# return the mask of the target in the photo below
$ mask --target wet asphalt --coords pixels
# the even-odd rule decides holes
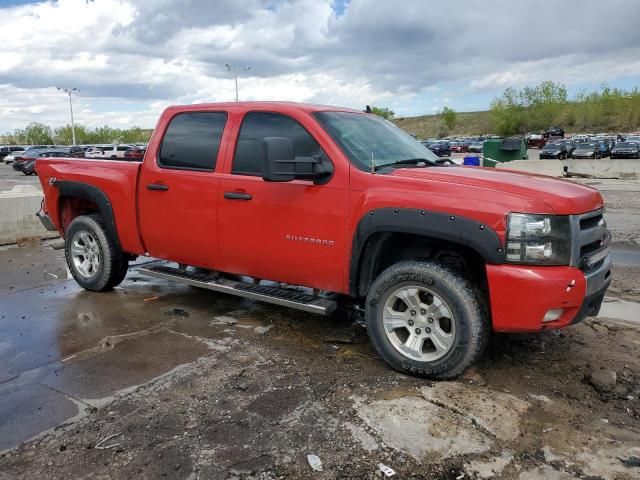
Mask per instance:
[[[259,313],[261,306],[248,301],[138,275],[132,266],[124,283],[108,294],[84,291],[67,276],[63,251],[44,246],[0,250],[0,413],[0,452],[108,403],[115,393],[124,392],[210,353],[210,340],[229,336],[228,322],[238,322],[235,330],[245,335],[260,334],[268,328],[268,322],[246,313],[254,310]],[[243,307],[239,320],[219,315]]]

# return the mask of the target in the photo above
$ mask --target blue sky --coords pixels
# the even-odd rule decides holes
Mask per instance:
[[[73,97],[77,122],[92,126],[103,125],[152,127],[162,109],[171,104],[224,101],[234,99],[234,79],[223,65],[252,66],[239,77],[241,100],[285,100],[331,104],[360,108],[367,104],[389,107],[402,116],[438,113],[445,105],[460,111],[484,110],[507,87],[520,88],[550,79],[566,85],[570,95],[602,85],[630,89],[640,84],[640,2],[609,0],[607,9],[615,14],[615,28],[603,28],[602,19],[592,12],[602,9],[598,0],[398,0],[391,2],[375,0],[195,0],[170,0],[60,0],[45,2],[0,0],[3,46],[0,52],[0,132],[10,131],[37,120],[56,126],[68,122],[68,99],[53,87],[70,85],[81,90]],[[555,13],[531,16],[531,11]]]

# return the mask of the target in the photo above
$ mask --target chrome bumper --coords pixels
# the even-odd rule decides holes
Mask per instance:
[[[608,287],[611,281],[611,274],[612,258],[610,254],[609,254],[598,268],[584,275],[587,281],[585,296],[590,296],[597,292],[599,292]]]
[[[50,217],[46,214],[41,212],[37,212],[36,215],[40,220],[44,227],[49,231],[58,231],[56,227],[53,223]]]

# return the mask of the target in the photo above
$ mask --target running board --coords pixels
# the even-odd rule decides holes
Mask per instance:
[[[219,292],[296,309],[322,315],[329,315],[336,309],[337,303],[332,300],[311,295],[303,292],[272,286],[258,285],[240,281],[226,279],[207,273],[192,272],[163,265],[157,265],[135,269],[141,274],[173,281]]]

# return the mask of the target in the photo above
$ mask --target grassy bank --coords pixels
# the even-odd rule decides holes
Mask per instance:
[[[406,131],[415,135],[420,139],[435,138],[442,136],[453,136],[476,135],[493,132],[492,122],[489,111],[482,111],[480,112],[458,112],[456,116],[456,126],[452,129],[447,129],[443,124],[440,115],[427,115],[415,117],[398,118],[391,120],[397,125]]]

